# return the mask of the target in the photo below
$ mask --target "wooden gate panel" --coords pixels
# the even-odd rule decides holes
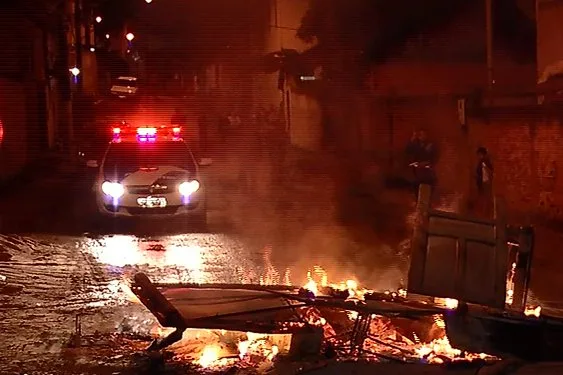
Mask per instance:
[[[506,240],[506,227],[502,207],[496,203],[494,220],[481,219],[466,217],[451,213],[431,210],[429,205],[430,188],[422,185],[419,198],[417,225],[413,233],[411,262],[409,274],[408,287],[409,292],[424,295],[443,298],[450,298],[491,307],[504,308],[506,296],[506,277],[508,269],[508,250]]]

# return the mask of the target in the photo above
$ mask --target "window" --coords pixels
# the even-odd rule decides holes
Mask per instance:
[[[124,78],[119,78],[114,82],[114,86],[134,87],[137,87],[137,80],[132,80]]]
[[[134,172],[142,168],[150,168],[168,166],[176,167],[186,170],[190,174],[196,173],[196,165],[190,151],[185,143],[176,141],[157,142],[153,143],[139,143],[133,142],[115,143],[111,144],[104,163],[104,170],[120,181],[126,174]]]

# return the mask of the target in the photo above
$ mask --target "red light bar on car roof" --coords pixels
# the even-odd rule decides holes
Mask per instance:
[[[181,140],[182,127],[174,127],[161,126],[159,127],[151,126],[133,127],[124,122],[124,126],[118,127],[112,127],[113,139],[114,142],[122,141],[122,137],[135,136],[138,141],[146,142],[147,141],[155,141],[157,137],[157,134],[165,138],[171,137],[172,140]]]
[[[155,136],[157,132],[157,129],[153,127],[139,127],[141,128],[137,128],[137,134],[140,136]]]

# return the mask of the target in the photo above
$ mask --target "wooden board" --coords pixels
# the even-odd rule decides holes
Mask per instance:
[[[495,209],[495,219],[484,219],[465,217],[451,213],[433,210],[430,206],[431,188],[423,184],[420,189],[417,210],[418,217],[412,237],[412,251],[408,285],[409,292],[434,297],[456,299],[460,301],[498,308],[504,308],[506,295],[506,277],[508,269],[508,249],[506,241],[506,226],[503,205],[500,199],[496,200]]]

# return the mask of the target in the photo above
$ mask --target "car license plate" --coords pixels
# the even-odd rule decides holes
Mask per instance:
[[[166,198],[162,197],[153,197],[150,196],[146,197],[142,197],[137,199],[137,202],[139,206],[146,208],[159,208],[166,207],[167,203]]]

